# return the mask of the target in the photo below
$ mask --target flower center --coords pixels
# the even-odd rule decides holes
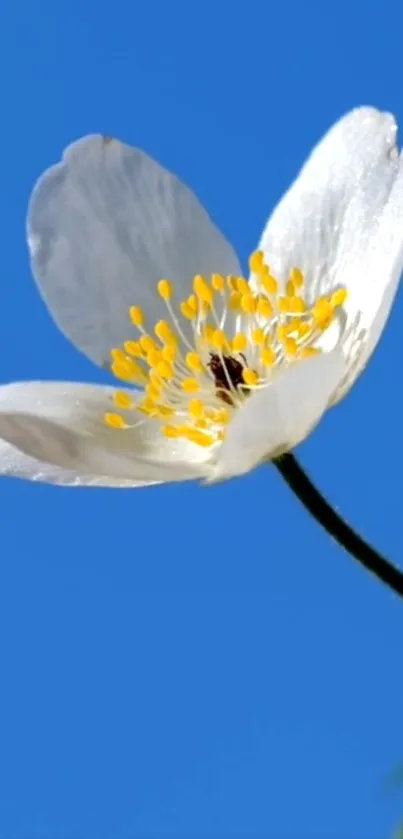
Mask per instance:
[[[210,447],[224,439],[226,425],[234,412],[253,390],[263,387],[284,368],[319,352],[318,339],[334,320],[347,295],[346,289],[340,288],[310,304],[304,293],[304,276],[299,268],[292,269],[285,288],[281,288],[264,260],[264,253],[258,250],[249,258],[250,269],[257,281],[254,290],[245,278],[213,274],[208,280],[200,275],[193,277],[193,294],[184,300],[175,302],[173,283],[166,279],[160,280],[156,290],[167,306],[167,319],[158,321],[151,329],[147,328],[142,308],[132,306],[128,314],[138,333],[137,340],[124,341],[123,348],[111,349],[111,371],[119,379],[143,389],[142,398],[134,400],[126,391],[116,391],[112,400],[119,411],[108,412],[103,419],[110,427],[122,429],[132,428],[140,422],[158,420],[162,434],[171,437],[183,437],[201,446]],[[134,410],[137,414],[137,422],[131,422]]]

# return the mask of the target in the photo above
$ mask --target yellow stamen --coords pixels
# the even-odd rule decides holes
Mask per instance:
[[[316,323],[319,328],[324,329],[328,326],[333,316],[334,308],[331,303],[327,298],[323,297],[318,299],[312,309],[312,315]]]
[[[250,255],[249,262],[249,266],[251,273],[259,273],[263,266],[264,256],[263,251],[257,250]]]
[[[161,320],[154,326],[154,331],[156,335],[160,340],[165,342],[170,343],[175,336],[173,336],[172,330],[170,326],[167,321]]]
[[[232,348],[234,352],[242,352],[247,348],[248,344],[247,337],[242,333],[236,333],[232,341]]]
[[[309,346],[301,349],[299,355],[300,358],[306,358],[314,356],[320,354],[320,349],[315,347],[309,347]]]
[[[338,307],[343,305],[348,295],[347,289],[341,288],[333,292],[330,299],[330,304],[334,307]]]
[[[157,371],[161,378],[168,379],[172,379],[174,375],[174,369],[172,365],[168,362],[164,361],[160,361],[157,366]]]
[[[200,385],[198,381],[196,379],[192,378],[186,378],[181,381],[181,386],[184,391],[188,393],[196,392],[200,390]]]
[[[212,286],[215,291],[222,292],[225,290],[225,280],[223,276],[219,274],[213,274],[211,280]]]
[[[232,291],[229,296],[229,301],[228,299],[229,306],[231,309],[235,311],[239,309],[240,307],[241,300],[242,296],[240,292],[238,291]]]
[[[172,363],[175,360],[177,351],[176,345],[172,344],[169,344],[163,348],[161,353],[163,360],[167,361]]]
[[[295,267],[291,270],[289,278],[293,284],[295,289],[299,289],[303,286],[304,282],[304,274],[299,268]]]
[[[143,354],[140,343],[141,342],[128,340],[124,342],[124,348],[126,353],[134,357],[143,357]]]
[[[132,306],[129,310],[130,319],[135,326],[139,327],[143,326],[144,322],[144,316],[143,312],[141,308],[137,306]]]
[[[147,380],[147,378],[140,366],[130,359],[126,358],[123,360],[115,361],[111,366],[111,372],[119,379],[130,382],[144,384]]]
[[[194,292],[200,300],[211,305],[213,301],[213,291],[208,285],[205,279],[201,275],[197,275],[194,277],[193,284]]]
[[[134,406],[133,400],[131,398],[125,391],[116,391],[113,396],[113,400],[116,406],[119,408],[128,410],[133,408]]]
[[[215,442],[213,437],[203,432],[196,429],[189,429],[186,434],[186,436],[190,441],[195,443],[200,446],[205,447],[210,447]]]
[[[157,346],[155,340],[148,335],[142,335],[139,341],[141,349],[147,354],[150,350],[157,349]]]
[[[110,412],[104,414],[104,422],[112,428],[120,429],[124,429],[128,427],[123,417],[116,413]]]
[[[288,355],[292,356],[296,355],[298,351],[298,347],[297,343],[295,339],[290,337],[287,337],[284,341],[284,346],[286,351]]]
[[[188,301],[182,301],[180,304],[180,310],[183,317],[189,320],[191,320],[195,317],[197,313],[197,309],[192,307],[189,303]]]
[[[274,351],[271,347],[269,347],[262,350],[261,355],[261,362],[266,366],[271,366],[275,363],[276,359],[276,355]]]
[[[252,341],[259,346],[263,345],[265,341],[265,333],[263,329],[261,328],[257,328],[252,331]]]
[[[261,275],[261,281],[264,288],[268,294],[273,295],[277,293],[278,289],[278,284],[274,277],[267,271]]]
[[[256,385],[259,379],[257,372],[247,367],[243,369],[242,373],[243,379],[246,384],[250,386]]]
[[[198,399],[194,399],[189,402],[188,407],[188,411],[191,416],[197,419],[201,419],[204,414],[204,406],[202,401]]]
[[[256,300],[252,293],[248,292],[243,294],[241,298],[240,305],[244,313],[249,314],[253,314],[256,310]]]
[[[197,372],[202,372],[203,368],[202,362],[200,357],[197,353],[193,352],[189,352],[186,356],[186,364],[190,370]]]
[[[229,348],[229,342],[227,337],[224,331],[217,329],[214,333],[212,337],[212,344],[218,349],[225,349]]]
[[[236,280],[236,287],[237,289],[242,295],[251,293],[251,290],[249,284],[245,278],[241,277],[237,277]]]
[[[162,359],[162,352],[159,350],[153,348],[148,351],[146,359],[150,367],[155,368],[159,363]]]
[[[268,299],[264,296],[260,296],[257,302],[257,313],[261,316],[267,319],[271,318],[273,314],[273,309],[272,305]]]
[[[161,279],[158,283],[157,288],[159,294],[163,300],[167,301],[171,299],[173,291],[173,287],[171,282],[166,279]]]

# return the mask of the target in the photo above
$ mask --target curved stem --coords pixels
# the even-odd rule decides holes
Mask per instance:
[[[338,543],[343,547],[367,569],[374,574],[400,596],[403,596],[403,572],[397,567],[391,563],[360,537],[336,512],[311,481],[292,453],[288,453],[274,460],[273,463],[289,486],[302,503],[311,514]]]

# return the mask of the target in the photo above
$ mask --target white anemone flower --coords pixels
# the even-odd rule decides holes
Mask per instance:
[[[88,136],[68,147],[61,162],[45,172],[35,186],[29,208],[28,239],[36,282],[59,327],[80,350],[119,379],[117,387],[45,382],[14,383],[0,387],[0,473],[58,484],[136,487],[156,483],[194,479],[213,481],[244,473],[266,459],[276,458],[305,439],[326,411],[346,393],[364,367],[381,334],[397,288],[403,265],[403,163],[396,146],[397,125],[392,115],[361,107],[342,118],[316,147],[298,177],[270,217],[256,251],[250,257],[250,278],[244,278],[237,256],[188,187],[143,152],[103,136]]]

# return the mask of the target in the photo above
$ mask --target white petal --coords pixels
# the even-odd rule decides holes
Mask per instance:
[[[51,464],[39,461],[26,455],[18,449],[0,439],[0,476],[19,478],[32,481],[71,487],[83,487],[94,486],[98,487],[133,488],[156,484],[158,482],[139,482],[105,476],[85,475],[63,469]]]
[[[275,275],[284,282],[291,267],[298,266],[305,272],[311,300],[341,284],[349,289],[346,310],[348,315],[345,350],[347,356],[345,382],[338,396],[353,382],[378,341],[396,291],[403,263],[403,165],[396,148],[397,126],[392,115],[369,108],[362,108],[349,113],[334,126],[314,150],[297,179],[275,210],[264,231],[260,244]]]
[[[85,353],[102,366],[108,363],[110,349],[132,336],[128,312],[130,305],[140,305],[145,311],[151,328],[158,319],[166,316],[166,307],[156,293],[156,283],[163,277],[174,281],[179,300],[190,293],[193,275],[216,272],[240,274],[240,267],[236,255],[188,187],[143,152],[113,139],[96,135],[86,137],[67,148],[62,161],[45,172],[39,180],[32,195],[28,218],[28,235],[33,271],[42,294],[60,328]]]
[[[211,480],[222,479],[247,472],[263,460],[272,458],[295,446],[304,439],[317,424],[326,409],[331,395],[334,391],[343,372],[344,362],[340,350],[336,349],[330,353],[318,355],[292,366],[274,379],[273,383],[251,395],[236,413],[228,428],[227,436],[220,449],[216,469]]]
[[[10,385],[0,388],[0,438],[31,458],[78,474],[128,480],[136,483],[184,480],[197,478],[205,474],[204,461],[208,456],[204,449],[185,440],[170,440],[162,435],[157,421],[146,421],[136,428],[121,431],[107,427],[103,421],[103,414],[111,408],[111,397],[115,389],[68,383],[30,382]],[[135,421],[143,415],[130,412]]]

